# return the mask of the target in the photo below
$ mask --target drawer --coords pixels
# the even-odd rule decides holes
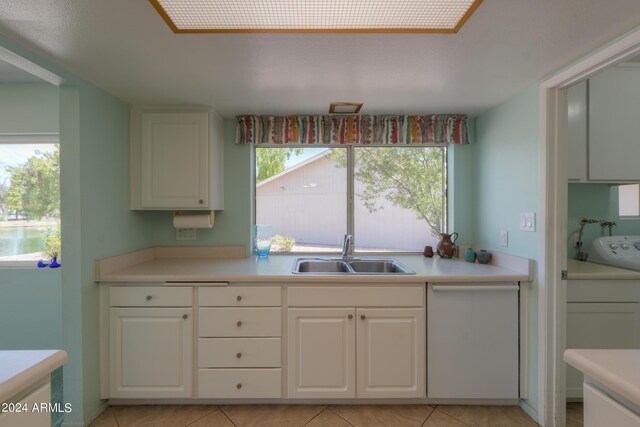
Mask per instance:
[[[310,286],[306,287],[289,287],[288,292],[288,306],[293,307],[420,307],[424,306],[424,286],[406,287],[407,286],[387,287],[325,287]]]
[[[281,369],[199,369],[199,379],[198,398],[280,398],[282,394],[281,391]]]
[[[198,367],[203,368],[243,368],[247,367],[262,368],[272,368],[281,366],[281,342],[280,338],[200,338],[198,344]]]
[[[277,287],[241,287],[219,288],[201,287],[199,290],[199,306],[221,307],[264,306],[281,306],[281,288]]]
[[[281,336],[281,318],[282,316],[280,308],[199,308],[199,337],[277,337]]]
[[[193,306],[193,289],[190,287],[164,287],[156,286],[154,287],[111,287],[109,291],[110,293],[110,306],[115,307],[189,307]]]

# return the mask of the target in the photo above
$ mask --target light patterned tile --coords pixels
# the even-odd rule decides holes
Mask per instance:
[[[232,405],[230,406],[223,406],[220,408],[231,420],[237,427],[300,427],[312,420],[317,415],[324,410],[324,406],[320,405]]]
[[[222,411],[216,410],[215,412],[188,425],[188,427],[234,427],[234,425],[225,415]]]
[[[566,408],[566,416],[567,420],[571,420],[576,421],[583,425],[584,421],[584,412],[582,403],[576,402],[578,403],[567,403]]]
[[[428,405],[334,405],[329,408],[356,427],[377,427],[400,426],[406,427],[417,426],[421,426],[434,409],[434,408]]]
[[[183,427],[216,411],[218,407],[209,405],[146,405],[142,406],[112,406],[119,427]]]
[[[440,411],[436,408],[423,425],[423,427],[468,427],[467,425]]]
[[[583,423],[571,419],[567,419],[566,422],[566,427],[583,427]]]
[[[304,426],[306,427],[352,427],[352,425],[340,417],[332,411],[328,409],[326,409]]]
[[[536,422],[517,406],[459,406],[439,405],[438,410],[460,421],[473,427],[533,427],[537,426]]]
[[[118,427],[113,411],[111,407],[107,407],[94,421],[92,421],[89,427]]]

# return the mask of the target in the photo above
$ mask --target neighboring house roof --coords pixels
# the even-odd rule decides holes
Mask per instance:
[[[322,158],[326,157],[332,151],[328,149],[327,150],[312,157],[289,168],[285,169],[285,170],[266,179],[255,185],[257,189],[258,188],[268,183],[276,180],[296,170],[306,166],[312,163],[317,161]]]

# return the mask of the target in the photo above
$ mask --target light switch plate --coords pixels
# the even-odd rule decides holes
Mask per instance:
[[[520,231],[534,232],[535,230],[535,213],[520,213]]]
[[[196,229],[194,228],[185,228],[181,229],[180,228],[176,229],[176,240],[196,240]]]

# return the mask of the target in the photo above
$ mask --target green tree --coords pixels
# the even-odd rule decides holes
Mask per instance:
[[[28,219],[39,219],[48,214],[57,213],[59,209],[60,196],[59,181],[59,147],[52,152],[41,152],[37,150],[23,165],[7,167],[11,182],[7,196],[7,208],[25,214]]]
[[[414,211],[418,218],[425,221],[431,234],[437,237],[443,229],[444,220],[443,197],[443,172],[445,164],[445,154],[443,148],[419,147],[370,147],[356,150],[355,169],[355,179],[364,184],[364,191],[357,194],[367,209],[372,213],[384,208],[379,202],[382,197],[396,206]],[[346,167],[346,150],[333,150],[329,157],[337,167]]]
[[[302,148],[256,148],[256,182],[258,183],[285,170],[285,162],[293,155],[298,155],[302,153]]]

